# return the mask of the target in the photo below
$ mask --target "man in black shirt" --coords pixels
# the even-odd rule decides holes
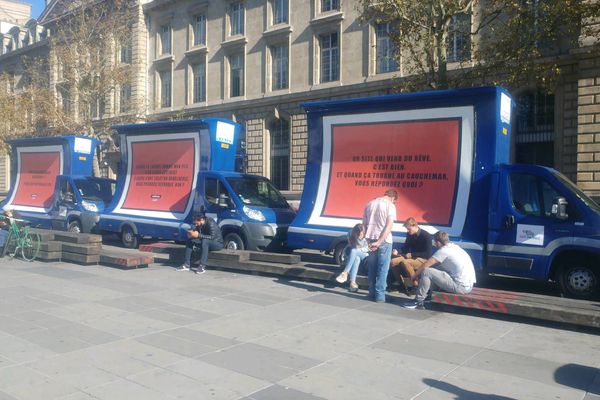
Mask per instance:
[[[215,220],[202,213],[195,213],[193,219],[193,228],[187,231],[187,235],[188,239],[186,243],[185,260],[183,265],[177,269],[182,271],[191,270],[198,274],[204,273],[208,257],[208,252],[223,249],[223,241],[221,231]],[[196,256],[192,266],[192,256],[194,252]]]
[[[415,270],[427,261],[432,256],[432,236],[426,231],[420,228],[414,218],[410,217],[405,221],[404,226],[407,230],[407,235],[406,240],[401,249],[401,253],[394,249],[392,253],[392,259],[390,263],[390,268],[397,282],[407,288],[412,286],[412,282],[415,278]],[[403,281],[403,276],[406,277]]]

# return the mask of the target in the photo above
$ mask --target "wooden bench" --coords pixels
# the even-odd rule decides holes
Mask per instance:
[[[453,307],[458,307],[495,313],[533,318],[600,328],[600,303],[589,301],[547,296],[529,293],[514,292],[491,289],[474,288],[472,292],[465,295],[432,291],[432,303]]]

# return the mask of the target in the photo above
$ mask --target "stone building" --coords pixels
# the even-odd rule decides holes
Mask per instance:
[[[306,120],[301,104],[307,101],[377,95],[393,92],[394,80],[405,76],[401,65],[397,65],[388,35],[389,26],[360,22],[356,0],[143,0],[138,3],[138,11],[129,55],[137,71],[127,96],[143,106],[145,119],[155,120],[218,116],[234,119],[245,127],[246,171],[270,177],[283,192],[300,193],[303,187],[308,146]],[[565,173],[589,194],[600,196],[600,53],[594,40],[581,38],[581,46],[561,55],[563,76],[555,92],[549,95],[532,88],[509,88],[520,104],[515,117],[513,156],[515,161],[540,163],[553,166]],[[53,0],[39,20],[43,24],[52,20],[61,0]],[[115,106],[106,111],[105,118],[117,117],[122,110]],[[450,50],[449,59],[457,61],[470,55]],[[119,105],[121,93],[116,93],[113,102]]]

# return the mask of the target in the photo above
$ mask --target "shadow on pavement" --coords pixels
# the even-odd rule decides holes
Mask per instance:
[[[440,381],[433,379],[426,378],[422,381],[429,386],[436,389],[445,391],[452,394],[456,395],[455,399],[458,400],[516,400],[516,399],[509,397],[498,395],[491,394],[487,394],[466,390],[461,388],[457,386],[446,382]]]
[[[572,363],[570,364],[566,364],[560,367],[555,371],[554,376],[555,381],[560,384],[566,386],[588,392],[589,394],[600,395],[600,369]]]

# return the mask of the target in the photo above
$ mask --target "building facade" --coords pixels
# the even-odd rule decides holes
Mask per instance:
[[[308,149],[306,119],[301,104],[306,101],[379,95],[393,92],[395,80],[405,78],[402,64],[398,64],[389,37],[389,26],[372,24],[359,20],[358,0],[148,0],[139,1],[130,50],[124,52],[126,61],[133,64],[136,72],[130,88],[117,92],[104,117],[111,118],[128,112],[127,107],[119,107],[125,98],[142,105],[144,118],[150,120],[219,116],[233,119],[245,127],[244,147],[246,171],[267,176],[284,192],[297,193],[302,191]],[[571,50],[562,60],[562,78],[554,93],[545,93],[532,88],[510,88],[519,105],[515,117],[514,141],[512,158],[516,161],[542,163],[559,169],[591,195],[600,197],[600,53],[595,39],[582,37],[580,48]],[[60,1],[56,0],[49,4],[40,21],[50,20]],[[469,55],[460,52],[461,45],[449,53],[449,60],[460,61]],[[0,55],[0,70],[5,68]]]

